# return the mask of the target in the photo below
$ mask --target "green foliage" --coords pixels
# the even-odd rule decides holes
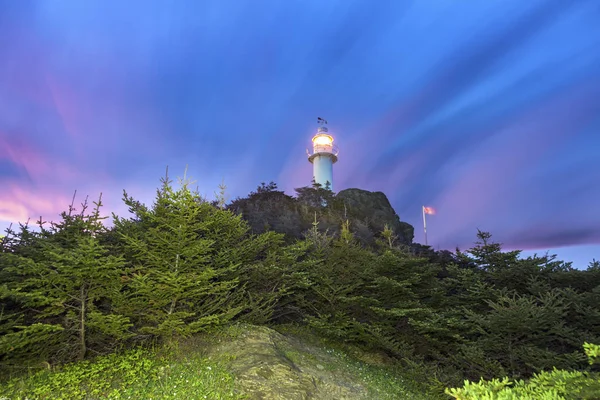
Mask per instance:
[[[283,236],[269,232],[259,235],[250,235],[248,225],[241,217],[223,208],[224,193],[216,207],[201,199],[197,192],[190,190],[190,180],[180,180],[180,189],[174,189],[167,175],[163,180],[152,208],[142,207],[126,194],[124,201],[135,214],[135,218],[127,220],[115,216],[115,231],[119,236],[132,267],[132,272],[127,278],[127,302],[120,310],[134,320],[139,333],[164,337],[185,336],[204,330],[211,326],[224,324],[236,317],[255,322],[266,322],[270,319],[277,302],[286,289],[281,278],[282,273],[279,264]]]
[[[384,224],[384,230],[382,231],[382,235],[381,235],[384,240],[385,246],[386,244],[388,248],[393,249],[394,247],[395,242],[397,241],[398,237],[391,228],[390,228],[388,224]]]
[[[593,344],[589,343],[584,343],[583,347],[586,355],[588,357],[588,361],[590,365],[592,365],[600,362],[600,345]]]
[[[300,238],[302,232],[309,226],[309,222],[303,219],[300,211],[300,207],[296,200],[290,196],[286,195],[283,191],[277,190],[277,185],[273,182],[266,184],[263,182],[256,190],[252,192],[245,198],[237,198],[228,205],[227,209],[243,217],[248,224],[252,232],[258,234],[271,230],[276,232],[285,234],[288,239],[288,243],[295,239]]]
[[[265,182],[261,182],[261,184],[257,187],[256,191],[250,193],[250,196],[258,195],[268,193],[284,193],[277,190],[277,184],[272,181],[267,184]]]
[[[122,312],[135,320],[139,333],[169,337],[177,335],[188,335],[214,325],[225,323],[239,313],[241,308],[232,301],[232,292],[239,282],[230,275],[240,266],[236,259],[226,258],[222,249],[237,240],[245,232],[240,220],[226,211],[220,210],[201,200],[199,194],[189,189],[190,181],[180,180],[180,190],[174,190],[167,175],[162,181],[162,186],[157,192],[155,203],[151,209],[138,207],[136,201],[126,196],[124,200],[144,227],[144,231],[132,231],[129,227],[132,221],[115,217],[115,226],[125,247],[131,256],[132,272],[128,277],[128,301],[122,305]]]
[[[169,341],[236,320],[260,324],[298,322],[334,340],[381,350],[408,365],[418,365],[429,372],[436,387],[488,379],[468,387],[469,394],[492,390],[546,396],[532,387],[547,388],[573,388],[599,367],[587,363],[580,344],[600,342],[600,263],[593,261],[587,270],[577,270],[549,255],[520,258],[520,251],[503,251],[487,232],[478,232],[474,248],[453,253],[407,244],[408,233],[383,194],[351,189],[336,194],[318,185],[297,189],[296,200],[277,189],[275,183],[263,184],[246,199],[237,199],[227,206],[224,183],[213,204],[200,197],[185,177],[175,189],[167,176],[163,179],[153,204],[148,207],[124,193],[124,201],[133,215],[127,219],[114,216],[114,228],[105,229],[100,215],[101,201],[88,213],[86,199],[79,213],[72,204],[57,222],[49,224],[40,219],[35,230],[26,222],[0,239],[0,372],[7,374],[101,354],[141,341],[159,338]],[[585,344],[586,355],[598,358],[598,346]],[[514,382],[491,379],[510,375]]]
[[[69,360],[74,353],[80,360],[84,358],[90,345],[108,338],[112,341],[111,348],[118,341],[128,338],[131,324],[127,318],[106,310],[105,305],[118,301],[122,284],[120,278],[124,265],[122,257],[109,255],[107,249],[98,241],[98,236],[103,230],[100,213],[101,199],[90,214],[86,214],[87,201],[82,204],[82,212],[75,214],[72,205],[68,213],[62,213],[62,220],[52,224],[49,230],[44,228],[43,221],[39,223],[40,232],[32,233],[26,226],[22,226],[21,233],[17,234],[11,251],[2,254],[2,259],[8,261],[4,269],[12,278],[0,289],[2,297],[21,307],[22,311],[13,315],[19,322],[4,327],[5,331],[0,343],[0,353],[5,361],[18,363],[28,358],[29,354],[60,360]]]
[[[64,332],[64,327],[57,324],[34,323],[30,325],[14,325],[7,329],[0,339],[0,352],[3,356],[4,363],[9,365],[12,363],[20,364],[25,360],[29,361],[27,356],[31,354],[42,360],[50,357],[49,353],[53,348],[61,345],[63,339],[60,334]]]
[[[236,399],[241,397],[235,394],[233,377],[219,364],[196,355],[184,358],[174,353],[161,356],[146,350],[136,349],[120,354],[115,354],[99,357],[93,361],[84,361],[64,366],[53,371],[49,370],[40,371],[27,378],[15,378],[0,386],[0,397],[15,399],[42,399],[71,400],[95,398],[120,399],[179,399],[183,398],[190,399],[208,398],[213,399]]]
[[[598,320],[599,305],[594,285],[579,286],[593,277],[594,271],[568,271],[562,263],[553,261],[553,257],[532,257],[519,260],[517,252],[502,253],[500,245],[491,241],[489,233],[479,232],[479,240],[474,248],[465,253],[457,252],[457,262],[447,265],[441,284],[447,295],[437,306],[437,314],[443,317],[451,335],[444,338],[446,346],[440,353],[439,358],[444,364],[453,365],[471,380],[507,375],[517,378],[525,378],[540,370],[555,367],[566,369],[579,369],[584,367],[585,359],[578,349],[585,340],[595,341],[599,339]],[[569,286],[562,282],[565,276],[570,276]],[[582,280],[572,279],[579,274]]]
[[[333,192],[327,187],[323,187],[319,184],[314,182],[314,179],[312,185],[308,187],[295,188],[297,199],[299,203],[308,207],[311,209],[318,209],[324,207],[331,202],[334,197]]]
[[[463,388],[448,388],[445,392],[456,399],[463,400],[477,400],[481,399],[498,400],[515,400],[522,399],[541,400],[596,399],[600,396],[600,374],[586,371],[567,371],[554,368],[550,371],[543,371],[539,373],[535,373],[531,379],[512,381],[506,377],[502,379],[493,379],[489,381],[481,380],[476,383],[465,381]],[[588,356],[591,365],[600,352],[600,346],[586,343],[584,347]]]
[[[565,302],[565,297],[561,290],[556,289],[541,295],[535,296],[503,295],[496,300],[487,302],[491,312],[484,314],[479,314],[472,312],[467,313],[468,320],[477,333],[476,345],[482,348],[489,359],[495,360],[506,367],[508,373],[512,375],[527,374],[538,370],[550,368],[554,366],[570,366],[568,354],[560,355],[549,348],[560,348],[566,338],[572,336],[572,330],[565,324],[564,317],[568,306]]]
[[[316,329],[347,340],[352,340],[354,336],[362,334],[360,329],[354,329],[361,323],[356,320],[363,310],[368,311],[368,299],[360,295],[365,285],[366,276],[370,271],[363,266],[369,265],[370,253],[357,244],[349,230],[347,222],[342,228],[342,235],[338,238],[332,238],[318,231],[318,223],[316,219],[313,227],[307,234],[307,242],[312,250],[301,264],[303,274],[295,292],[297,305],[302,309],[307,322]]]
[[[306,234],[305,242],[309,251],[307,255],[296,267],[296,281],[291,283],[292,290],[289,296],[307,324],[321,334],[343,341],[381,348],[397,356],[410,354],[413,350],[406,343],[408,339],[418,340],[423,322],[431,315],[431,311],[419,298],[419,292],[430,290],[430,280],[436,271],[424,260],[411,258],[397,248],[385,249],[380,255],[364,247],[355,239],[348,221],[343,222],[338,237],[331,237],[317,229],[319,224],[316,218],[313,227]]]
[[[240,267],[236,274],[239,283],[238,290],[242,297],[240,301],[243,308],[237,319],[243,321],[256,324],[265,324],[273,320],[276,315],[280,318],[285,311],[286,303],[284,297],[289,294],[289,277],[293,273],[293,265],[303,253],[294,245],[284,246],[283,235],[272,232],[267,232],[256,236],[250,236],[240,244],[245,242],[243,256],[240,260]]]

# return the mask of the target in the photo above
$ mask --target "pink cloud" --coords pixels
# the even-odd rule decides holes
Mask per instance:
[[[46,190],[42,193],[39,189],[28,189],[20,186],[13,182],[3,185],[4,190],[0,191],[0,222],[11,223],[25,222],[29,219],[36,220],[41,216],[46,220],[56,220],[61,211],[66,210],[72,201],[59,190],[52,191]]]
[[[34,145],[27,142],[22,137],[10,136],[8,134],[0,132],[0,159],[8,160],[17,167],[25,170],[31,179],[38,182],[54,182],[58,179],[67,181],[79,178],[81,175],[80,170],[74,166],[45,154]]]

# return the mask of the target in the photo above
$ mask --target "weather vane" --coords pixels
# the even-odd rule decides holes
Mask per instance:
[[[318,124],[323,125],[327,124],[327,121],[324,119],[320,117],[319,116],[317,120]]]

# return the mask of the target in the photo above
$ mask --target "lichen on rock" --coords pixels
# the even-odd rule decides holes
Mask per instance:
[[[318,346],[306,343],[296,338],[283,335],[270,328],[243,324],[236,327],[237,334],[226,340],[205,344],[205,350],[209,357],[225,360],[227,369],[236,377],[236,386],[246,398],[258,400],[305,400],[309,399],[320,400],[343,399],[352,400],[375,399],[367,386],[351,371],[341,364],[339,358],[335,353],[326,351]]]

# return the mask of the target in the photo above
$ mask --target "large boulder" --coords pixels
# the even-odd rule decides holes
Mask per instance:
[[[250,400],[256,399],[283,400],[328,400],[335,399],[360,400],[392,398],[390,393],[381,393],[369,383],[369,377],[360,374],[361,369],[371,366],[382,366],[388,363],[383,355],[362,353],[351,356],[359,357],[360,361],[353,361],[345,354],[330,348],[324,348],[320,345],[292,335],[285,335],[267,327],[241,324],[230,328],[223,334],[212,336],[208,342],[200,343],[195,339],[196,346],[200,345],[205,355],[212,359],[224,361],[227,369],[234,375],[239,394]]]

